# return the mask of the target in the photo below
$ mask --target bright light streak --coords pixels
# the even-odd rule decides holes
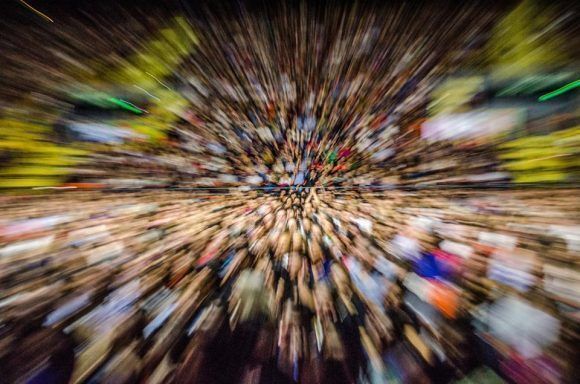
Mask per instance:
[[[150,73],[148,72],[144,72],[148,75],[154,79],[160,84],[166,88],[166,89],[171,90],[170,88],[156,77]]]
[[[53,19],[52,19],[48,16],[40,11],[33,7],[25,1],[24,0],[20,0],[21,3],[37,14],[47,20],[54,23]]]
[[[580,86],[580,80],[576,80],[576,81],[570,83],[558,89],[543,95],[538,98],[539,101],[545,101],[553,98],[559,95],[569,91]]]
[[[124,109],[128,110],[137,114],[141,114],[145,111],[125,101],[112,97],[108,99],[108,100],[114,104]]]
[[[146,93],[146,94],[152,98],[153,98],[158,101],[160,101],[160,98],[157,97],[152,94],[143,88],[137,85],[134,85],[134,87],[135,87]]]
[[[119,99],[120,100],[125,103],[126,103],[143,112],[148,113],[149,113],[148,111],[142,108],[141,108],[134,104],[130,102],[125,100]]]

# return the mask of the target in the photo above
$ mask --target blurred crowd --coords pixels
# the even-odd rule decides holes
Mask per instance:
[[[528,0],[495,5],[416,2],[252,2],[144,1],[138,5],[62,1],[38,9],[22,0],[0,24],[0,254],[0,383],[225,383],[348,383],[572,383],[578,380],[580,209],[577,188],[580,166],[575,9]]]
[[[430,93],[442,78],[475,53],[499,10],[462,7],[443,10],[435,5],[366,6],[361,9],[310,4],[297,7],[289,4],[252,11],[233,8],[227,11],[201,7],[190,14],[191,26],[184,17],[168,18],[162,9],[144,15],[142,10],[108,19],[84,14],[87,26],[80,28],[78,19],[73,18],[56,31],[49,25],[41,25],[22,35],[8,34],[6,72],[10,79],[20,79],[24,70],[41,78],[29,86],[35,90],[19,105],[25,110],[34,104],[40,111],[32,115],[19,113],[15,105],[6,110],[18,119],[53,124],[60,128],[84,125],[94,132],[89,144],[61,142],[89,151],[84,161],[75,161],[65,180],[116,187],[159,185],[199,186],[234,185],[290,185],[395,184],[401,175],[414,174],[419,158],[405,154],[422,150],[403,129],[428,105]],[[78,112],[78,94],[92,95],[91,102],[101,93],[125,99],[145,114],[133,124],[120,117],[107,118],[105,112],[89,116]],[[149,131],[159,124],[166,133],[161,142],[142,144],[143,135],[128,140],[127,145],[119,145],[118,136],[108,137],[101,124],[119,127],[146,126]],[[36,46],[40,33],[47,33],[54,38],[37,49],[53,64],[49,66],[26,51],[14,50],[12,39]],[[25,135],[23,141],[63,140],[56,135],[36,139]],[[8,85],[5,90],[14,92],[23,85]],[[161,31],[151,44],[150,30]],[[130,48],[141,43],[142,51]],[[169,112],[174,118],[167,120],[164,114]],[[120,25],[128,25],[121,34]],[[412,16],[415,22],[406,22]]]
[[[253,191],[216,196],[178,192],[103,193],[71,192],[45,197],[6,197],[2,204],[3,218],[0,228],[1,337],[0,376],[4,382],[177,383],[328,383],[449,382],[463,378],[477,382],[547,382],[570,382],[576,373],[574,349],[578,340],[578,201],[565,191],[479,193],[460,191],[393,192],[388,195],[304,187],[271,192]]]

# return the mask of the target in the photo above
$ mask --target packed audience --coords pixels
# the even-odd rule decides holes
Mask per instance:
[[[69,192],[49,197],[9,197],[3,203],[4,216],[1,228],[1,369],[4,382],[36,382],[261,383],[306,382],[319,383],[448,382],[459,379],[524,382],[565,382],[574,377],[574,346],[577,341],[578,301],[578,204],[569,194],[548,192],[495,193],[429,192],[364,193],[304,187],[270,192],[252,191],[215,196],[172,191],[110,194]]]
[[[537,185],[530,189],[514,187],[513,180],[575,181],[578,176],[578,131],[574,114],[560,120],[555,134],[538,119],[534,122],[542,137],[512,132],[487,140],[453,136],[427,141],[422,124],[445,98],[435,99],[432,91],[459,68],[476,75],[488,64],[481,53],[492,29],[506,10],[501,6],[357,3],[353,5],[297,2],[253,7],[251,1],[193,7],[186,0],[164,5],[102,9],[97,4],[52,15],[58,22],[51,24],[29,5],[0,27],[5,37],[0,46],[0,118],[0,200],[0,383],[313,383],[571,383],[577,381],[580,228],[577,192],[568,184]],[[447,113],[460,113],[486,102],[485,89],[477,89]],[[566,29],[569,11],[556,18],[546,31]],[[38,19],[30,24],[20,22],[21,12]],[[52,191],[16,189],[41,186]]]
[[[132,125],[125,119],[106,120],[105,113],[88,116],[75,112],[79,95],[105,94],[126,99],[145,112],[137,124],[147,127],[162,125],[166,138],[150,145],[130,143],[120,148],[116,139],[82,147],[95,153],[72,168],[69,180],[110,186],[167,185],[191,186],[242,185],[278,186],[306,184],[309,178],[322,185],[395,183],[401,173],[412,172],[412,163],[403,160],[403,152],[417,149],[404,131],[408,124],[421,117],[439,80],[474,55],[474,37],[488,31],[499,10],[460,7],[443,10],[436,6],[406,4],[387,6],[367,4],[357,11],[345,6],[329,7],[305,3],[299,6],[283,5],[254,10],[243,7],[218,11],[210,6],[193,9],[189,17],[169,17],[164,10],[136,10],[133,16],[122,9],[119,17],[102,18],[98,12],[66,17],[65,25],[55,30],[51,25],[36,26],[23,35],[9,34],[9,42],[36,46],[39,33],[55,37],[37,49],[53,64],[48,66],[26,51],[7,49],[7,72],[16,80],[24,70],[41,78],[30,87],[39,88],[23,106],[35,105],[47,116],[19,115],[19,119],[42,120],[64,126],[93,124],[92,130],[102,129],[97,124]],[[176,66],[168,56],[189,49]],[[161,117],[161,111],[175,116],[175,120]],[[399,166],[392,170],[395,157]],[[130,48],[142,46],[144,51]]]

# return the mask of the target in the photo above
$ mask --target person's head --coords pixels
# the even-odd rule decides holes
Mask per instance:
[[[291,252],[288,257],[288,270],[290,275],[293,279],[297,277],[302,267],[303,261],[304,261],[302,256],[296,252]]]
[[[350,288],[350,278],[345,268],[336,262],[331,264],[331,274],[332,280],[335,286],[339,292],[344,292]]]
[[[392,284],[390,288],[388,293],[385,298],[385,307],[395,308],[399,307],[402,302],[403,298],[403,289],[402,285],[399,280],[399,283]]]

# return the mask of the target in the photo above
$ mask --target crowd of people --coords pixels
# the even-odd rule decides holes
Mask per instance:
[[[274,191],[251,191],[220,195],[172,191],[129,193],[68,192],[48,197],[6,197],[2,204],[4,215],[0,229],[1,297],[0,376],[4,382],[179,383],[330,383],[449,382],[466,377],[476,381],[565,382],[574,377],[574,347],[578,337],[577,202],[564,191],[498,193],[449,191],[369,193],[304,187]]]
[[[298,2],[254,5],[250,1],[194,7],[185,0],[101,10],[97,4],[47,16],[28,4],[1,26],[0,92],[0,383],[225,383],[321,383],[336,384],[425,383],[571,383],[577,381],[580,228],[577,192],[568,184],[537,185],[528,189],[514,186],[513,180],[572,181],[578,179],[578,133],[576,116],[529,120],[535,136],[530,137],[508,112],[496,121],[485,111],[470,121],[467,112],[490,101],[484,78],[489,64],[483,54],[490,32],[510,6],[486,7],[466,4]],[[551,24],[533,40],[561,30],[568,34],[571,11],[545,15]],[[445,135],[427,134],[428,124],[446,125]],[[464,101],[448,94],[466,81]],[[467,74],[440,88],[459,69]],[[461,130],[480,126],[499,135]],[[19,187],[57,190],[23,192]]]
[[[170,111],[177,119],[162,122],[167,135],[162,143],[119,146],[116,140],[112,145],[82,146],[96,153],[73,167],[69,180],[111,186],[160,185],[196,186],[237,185],[283,186],[315,184],[327,185],[396,183],[401,174],[412,174],[414,165],[405,154],[419,148],[405,130],[425,110],[432,89],[461,63],[472,59],[499,10],[458,7],[444,11],[435,6],[407,4],[384,6],[370,4],[357,9],[344,6],[330,7],[305,3],[300,6],[282,5],[255,10],[234,7],[227,12],[201,7],[184,18],[175,18],[189,26],[175,31],[160,22],[169,18],[160,11],[154,11],[148,16],[120,11],[126,20],[106,19],[87,14],[83,38],[74,38],[79,21],[73,18],[55,32],[47,25],[22,35],[25,43],[34,45],[40,32],[55,37],[39,50],[55,61],[50,68],[21,51],[9,52],[7,67],[37,73],[46,78],[35,83],[44,98],[35,97],[27,102],[54,116],[36,118],[67,126],[94,124],[92,130],[102,129],[97,124],[131,125],[127,118],[108,122],[101,114],[91,117],[74,114],[76,100],[71,93],[122,95],[144,111],[142,125],[160,124],[156,110]],[[169,69],[162,57],[192,46],[180,64]],[[114,37],[121,25],[126,25],[121,43]],[[162,78],[148,76],[152,73],[170,73]],[[153,44],[147,44],[151,36],[162,36]],[[170,100],[160,91],[172,93],[176,100]],[[95,47],[86,46],[93,36]],[[56,79],[67,86],[53,84]],[[450,17],[454,23],[444,23]]]
[[[9,159],[0,169],[0,175],[11,178],[50,173],[61,176],[64,182],[109,187],[179,186],[184,187],[323,185],[487,184],[508,182],[514,178],[498,158],[496,142],[464,145],[448,139],[434,143],[421,137],[422,123],[432,105],[445,104],[445,92],[433,101],[432,92],[457,68],[478,75],[485,61],[483,53],[491,30],[505,11],[502,7],[442,7],[426,4],[362,4],[358,7],[305,4],[272,5],[253,10],[250,4],[179,9],[148,7],[131,11],[119,6],[113,17],[103,17],[99,10],[65,14],[59,28],[37,22],[20,31],[18,22],[4,25],[7,38],[0,47],[6,52],[0,95],[2,100],[21,99],[0,106],[0,114],[44,128],[41,135],[30,136],[31,127],[0,138],[0,145]],[[44,151],[47,141],[84,150],[84,154],[62,159],[50,159],[48,170],[21,157],[48,157]],[[103,136],[94,134],[89,143],[66,142],[50,131],[80,125]],[[109,116],[107,100],[116,97],[139,112],[139,116]],[[486,101],[485,89],[482,85],[450,112],[464,112]],[[104,110],[89,116],[77,111],[79,102],[100,104]],[[575,165],[575,146],[560,155],[567,168]],[[106,131],[138,131],[108,142]],[[565,14],[555,29],[565,34]],[[21,45],[32,46],[32,50],[18,50]],[[566,123],[572,128],[576,121],[572,118]],[[52,37],[39,45],[43,35]],[[156,140],[146,141],[149,133]]]

